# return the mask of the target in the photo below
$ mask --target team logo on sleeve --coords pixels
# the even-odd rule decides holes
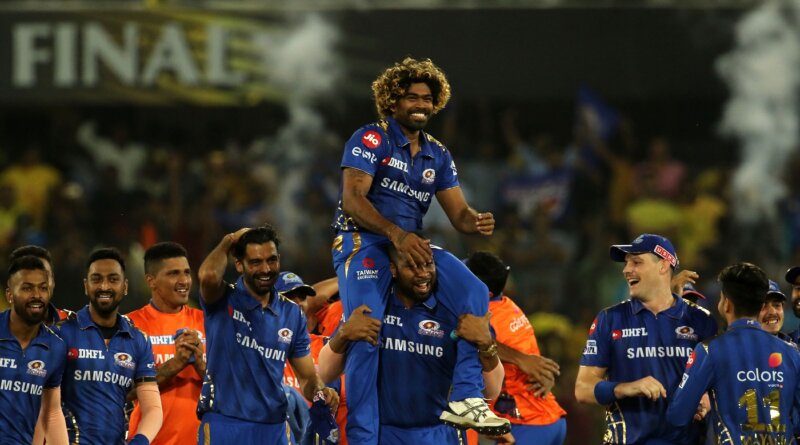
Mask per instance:
[[[782,362],[782,354],[777,352],[775,353],[770,354],[768,361],[769,366],[773,368],[781,366]]]
[[[418,323],[419,329],[418,333],[421,335],[431,336],[439,338],[442,338],[444,334],[444,331],[440,329],[440,325],[438,322],[431,320],[424,320]]]
[[[45,363],[40,360],[33,360],[27,363],[27,374],[33,375],[39,377],[44,377],[47,375],[47,371],[45,369]]]
[[[597,350],[596,341],[594,340],[587,340],[587,341],[583,354],[586,355],[597,355]]]
[[[454,176],[456,176],[458,175],[455,163],[454,161],[451,161],[451,163],[450,167]]]
[[[433,169],[427,169],[423,171],[422,178],[422,183],[425,184],[430,184],[434,183],[435,179],[435,170]]]
[[[121,367],[128,369],[135,369],[135,363],[131,355],[123,352],[119,352],[114,355],[115,364]]]
[[[697,341],[698,337],[695,333],[692,327],[686,326],[681,326],[675,329],[678,339],[687,340]]]
[[[287,328],[283,328],[278,331],[278,341],[284,343],[291,343],[293,335],[293,331]]]
[[[366,148],[370,149],[374,149],[378,147],[381,143],[381,137],[379,133],[375,131],[368,131],[363,134],[362,139],[362,143]]]

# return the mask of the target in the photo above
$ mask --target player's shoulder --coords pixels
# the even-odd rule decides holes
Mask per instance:
[[[121,315],[122,323],[125,323],[129,328],[132,336],[136,337],[138,336],[146,340],[149,338],[147,333],[139,326],[137,326],[133,319],[127,315]]]
[[[358,128],[351,137],[351,140],[358,138],[364,144],[370,148],[374,148],[381,144],[383,140],[389,134],[389,125],[388,121],[384,119],[381,119],[376,121],[368,123]]]
[[[696,315],[702,318],[713,318],[713,316],[709,310],[693,302],[683,299],[684,303],[687,305],[687,309],[690,314]]]
[[[441,152],[445,153],[449,152],[446,146],[436,138],[432,135],[426,132],[424,134],[426,138],[431,145],[432,146],[441,150]]]
[[[598,317],[602,316],[609,317],[622,317],[627,315],[631,313],[632,309],[632,299],[627,299],[620,302],[604,308],[598,313]]]

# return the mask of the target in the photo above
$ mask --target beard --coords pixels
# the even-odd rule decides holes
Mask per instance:
[[[245,274],[244,280],[248,288],[252,290],[252,292],[259,296],[265,296],[272,292],[274,282],[274,274],[266,274],[260,273],[258,274]],[[260,280],[266,278],[270,284],[265,283]]]
[[[35,325],[44,321],[47,310],[46,304],[41,311],[37,312],[31,312],[28,307],[27,303],[19,302],[14,302],[13,308],[18,317],[25,323],[30,326]]]
[[[95,298],[90,298],[90,304],[93,309],[100,315],[104,317],[112,315],[116,311],[118,307],[122,300],[116,298],[116,293],[112,293],[109,301],[104,300],[99,302],[97,292],[94,297]]]

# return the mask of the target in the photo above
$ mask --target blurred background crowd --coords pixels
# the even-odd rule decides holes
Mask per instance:
[[[8,73],[0,75],[0,90],[17,95],[0,102],[0,268],[4,269],[9,251],[22,244],[39,244],[51,250],[58,283],[54,303],[75,310],[86,304],[82,286],[87,254],[101,244],[117,247],[128,255],[131,291],[121,308],[125,313],[146,303],[141,257],[144,249],[158,241],[173,240],[186,246],[194,270],[225,233],[267,221],[279,228],[283,268],[313,282],[333,276],[330,255],[331,221],[338,198],[339,164],[345,142],[356,128],[376,119],[368,82],[384,67],[406,55],[430,57],[450,75],[455,99],[426,129],[452,151],[467,200],[476,210],[493,212],[498,224],[493,237],[461,236],[454,231],[441,210],[434,207],[426,219],[426,236],[462,257],[475,250],[491,250],[512,266],[510,296],[530,315],[544,354],[560,362],[562,373],[556,395],[570,414],[570,426],[596,420],[601,410],[575,406],[571,389],[587,328],[598,310],[627,298],[620,265],[609,260],[608,247],[649,231],[665,235],[675,243],[682,267],[700,272],[699,289],[710,298],[701,303],[715,308],[717,271],[736,260],[748,260],[763,266],[779,283],[786,268],[800,263],[800,175],[796,136],[776,143],[781,154],[757,144],[754,151],[767,154],[762,169],[742,174],[752,140],[730,129],[738,82],[724,71],[743,54],[737,48],[748,35],[739,27],[752,13],[747,2],[729,2],[721,9],[679,8],[668,1],[654,7],[558,8],[558,2],[534,2],[529,9],[435,10],[345,8],[312,20],[271,14],[289,41],[294,28],[318,27],[287,48],[299,71],[289,71],[288,90],[309,78],[331,78],[313,97],[289,94],[257,101],[219,105],[179,97],[154,105],[102,91],[104,100],[47,97],[54,84],[18,90]],[[773,111],[797,99],[797,74],[782,91],[755,72],[755,85],[773,85],[765,107]],[[33,20],[26,1],[0,9],[0,21],[11,24]],[[569,428],[570,443],[589,443],[599,429]],[[788,107],[775,126],[798,131],[793,107]],[[779,131],[764,123],[747,129],[749,136],[777,135]],[[90,20],[77,9],[62,12],[77,23]],[[14,45],[0,39],[0,55],[6,58]],[[786,330],[798,324],[787,310]],[[335,69],[324,64],[340,59],[346,61]],[[270,86],[281,89],[281,80],[271,77]],[[746,207],[764,197],[774,199]]]

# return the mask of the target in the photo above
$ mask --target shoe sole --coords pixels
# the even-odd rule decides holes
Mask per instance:
[[[511,432],[511,426],[510,421],[501,425],[491,426],[482,426],[470,420],[447,411],[444,411],[440,416],[440,420],[444,423],[458,429],[472,429],[481,434],[492,436],[500,436]]]

